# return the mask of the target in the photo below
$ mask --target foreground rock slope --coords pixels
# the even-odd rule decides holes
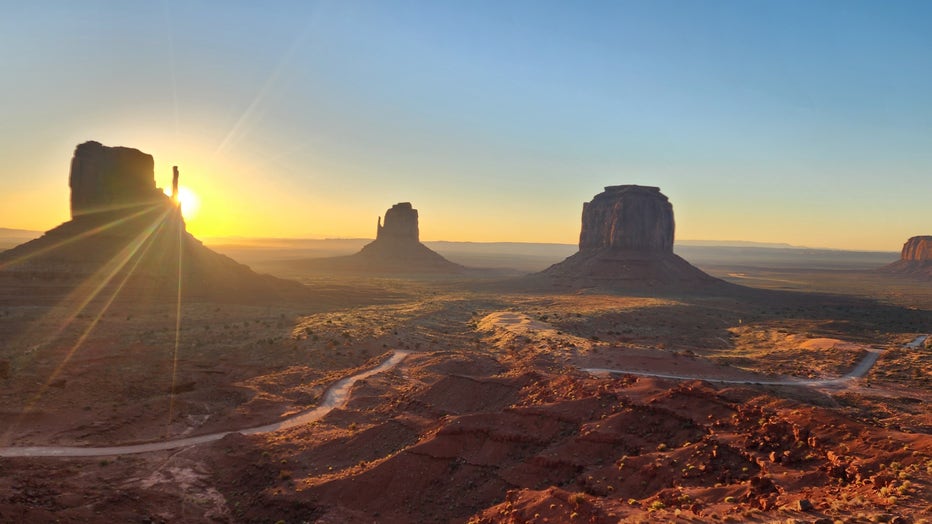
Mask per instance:
[[[142,298],[165,299],[178,296],[179,289],[185,298],[244,302],[307,298],[308,290],[298,283],[255,273],[251,269],[207,248],[187,231],[177,202],[155,186],[153,157],[136,149],[121,147],[108,147],[92,141],[77,145],[71,164],[70,182],[72,219],[33,240],[0,254],[0,277],[12,288],[18,287],[39,299],[51,299],[86,287],[89,293],[111,287]]]
[[[584,204],[578,253],[528,279],[544,285],[568,288],[593,287],[628,290],[694,290],[728,286],[724,282],[711,277],[673,253],[675,223],[672,205],[659,188],[634,185],[607,186],[590,202]]]

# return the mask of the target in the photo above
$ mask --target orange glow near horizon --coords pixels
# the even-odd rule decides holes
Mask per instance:
[[[191,220],[196,217],[200,208],[200,199],[194,191],[185,186],[179,186],[178,191],[178,201],[180,205],[183,217],[187,220]],[[171,188],[167,188],[162,191],[168,196],[171,196]]]

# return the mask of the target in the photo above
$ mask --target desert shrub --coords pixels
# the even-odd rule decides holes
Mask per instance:
[[[574,505],[578,506],[585,501],[585,494],[582,492],[576,492],[571,494],[568,498],[568,502]]]

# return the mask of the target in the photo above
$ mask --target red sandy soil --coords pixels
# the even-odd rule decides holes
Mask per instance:
[[[212,327],[190,326],[203,342],[200,350],[192,345],[181,371],[186,389],[175,393],[180,412],[170,428],[176,435],[205,415],[192,434],[274,420],[281,415],[313,405],[328,383],[373,364],[391,348],[415,351],[399,367],[356,383],[349,404],[313,424],[264,435],[232,435],[208,445],[174,451],[98,459],[0,458],[0,522],[656,522],[922,522],[932,519],[932,417],[927,407],[932,395],[911,369],[930,370],[930,349],[897,350],[917,333],[911,326],[928,322],[930,313],[863,304],[756,304],[725,299],[646,298],[605,295],[482,295],[431,291],[397,304],[338,308],[316,313],[269,310],[191,310],[191,317]],[[156,439],[165,429],[164,394],[140,389],[134,402],[103,402],[146,376],[146,351],[136,351],[137,366],[117,357],[122,340],[153,331],[164,318],[141,315],[93,344],[99,354],[61,372],[66,381],[41,408],[46,415],[29,420],[10,436],[17,446],[48,442],[108,444]],[[577,368],[615,365],[716,377],[758,376],[802,360],[821,377],[840,376],[867,346],[889,348],[872,373],[845,390],[715,384],[698,380],[678,381],[629,375],[592,377]],[[5,384],[7,402],[23,403],[52,365],[15,360]],[[14,326],[0,318],[0,328],[11,334]],[[111,365],[124,373],[100,373]],[[11,316],[32,314],[16,307]]]

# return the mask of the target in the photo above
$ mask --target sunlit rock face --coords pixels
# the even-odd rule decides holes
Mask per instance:
[[[124,147],[108,147],[94,141],[88,141],[77,146],[72,159],[69,183],[71,190],[71,210],[72,218],[99,212],[123,210],[141,206],[162,203],[167,204],[169,200],[155,185],[153,157],[136,149]]]
[[[595,196],[593,200],[583,204],[582,223],[579,245],[580,252],[605,248],[640,251],[672,253],[675,228],[672,205],[658,187],[632,185],[606,186],[605,191]]]
[[[904,245],[901,254],[901,260],[906,261],[932,261],[932,236],[916,236],[909,239]]]
[[[880,272],[890,273],[923,280],[932,280],[932,236],[927,235],[925,236],[916,236],[911,238],[905,243],[901,252],[901,259],[890,264],[879,269]]]
[[[385,214],[384,225],[380,221],[377,230],[376,240],[394,241],[401,240],[419,241],[418,211],[408,202],[394,204]]]

